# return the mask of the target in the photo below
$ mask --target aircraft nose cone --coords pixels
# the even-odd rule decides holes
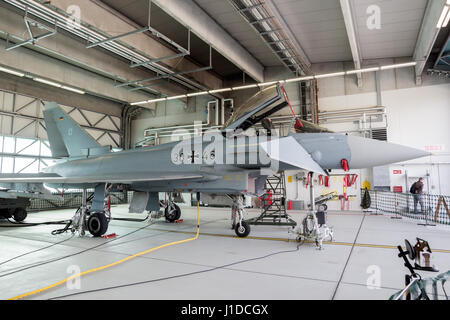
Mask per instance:
[[[364,138],[356,136],[347,136],[347,142],[351,152],[351,159],[349,164],[350,168],[359,169],[379,166],[415,159],[430,155],[430,153],[417,149],[400,145],[377,140]]]

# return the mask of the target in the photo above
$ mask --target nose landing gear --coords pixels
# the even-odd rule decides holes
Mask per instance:
[[[250,230],[250,225],[245,221],[240,221],[235,227],[235,232],[238,237],[246,237],[250,234],[251,228]]]
[[[245,221],[244,220],[244,207],[243,200],[242,196],[229,196],[232,200],[233,201],[232,208],[232,229],[234,229],[237,236],[240,237],[247,237],[250,233],[251,229],[249,224]]]
[[[181,210],[179,206],[174,203],[170,203],[165,209],[165,216],[166,220],[170,222],[174,222],[180,219],[181,215]]]
[[[181,210],[179,206],[174,203],[172,193],[169,193],[169,196],[168,203],[165,209],[165,217],[168,222],[174,222],[180,219],[181,215]]]

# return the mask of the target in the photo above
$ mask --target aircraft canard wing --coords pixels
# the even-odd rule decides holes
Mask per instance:
[[[149,174],[141,173],[121,175],[115,175],[114,177],[100,176],[89,176],[79,177],[75,176],[69,177],[65,177],[55,174],[50,174],[40,173],[38,174],[0,174],[0,183],[37,183],[60,184],[72,184],[95,183],[113,183],[130,184],[134,182],[159,181],[187,180],[203,178],[203,175],[175,173],[171,174]]]
[[[309,171],[315,172],[324,175],[328,175],[324,170],[311,156],[292,136],[282,138],[278,139],[274,139],[270,141],[260,143],[260,145],[270,158],[296,167],[302,169]]]

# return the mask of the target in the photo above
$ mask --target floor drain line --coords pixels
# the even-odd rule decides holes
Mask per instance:
[[[348,264],[352,254],[361,230],[362,228],[362,226],[366,216],[366,214],[365,213],[363,217],[354,241],[350,251],[349,255],[345,264],[342,272],[339,279],[332,297],[332,299],[333,301],[335,297],[342,280]]]

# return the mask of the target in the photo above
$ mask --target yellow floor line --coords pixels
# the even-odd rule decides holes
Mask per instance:
[[[200,235],[218,237],[223,237],[239,239],[243,240],[247,239],[256,240],[277,241],[288,242],[296,242],[292,239],[281,238],[267,237],[261,237],[249,236],[245,238],[241,238],[234,235],[230,235],[209,233],[200,233]],[[356,244],[345,242],[335,242],[325,241],[322,243],[333,245],[352,246],[363,247],[376,248],[393,249],[397,249],[397,246],[390,245],[370,244],[364,244],[356,243]],[[162,229],[153,228],[150,230],[160,231],[164,231],[174,233],[194,234],[192,233],[194,232]],[[442,249],[431,249],[435,252],[446,253],[450,253],[450,250]],[[315,243],[312,241],[306,241],[306,243]]]
[[[198,212],[197,219],[197,230],[194,237],[187,239],[179,241],[172,242],[150,249],[133,255],[120,260],[110,264],[100,267],[88,270],[77,274],[55,283],[40,289],[28,292],[24,294],[19,295],[7,300],[17,300],[46,291],[61,285],[69,281],[82,276],[99,271],[104,270],[123,263],[130,260],[157,250],[178,244],[180,244],[196,240],[199,236],[199,226],[200,222],[199,213],[199,205],[197,205]]]

